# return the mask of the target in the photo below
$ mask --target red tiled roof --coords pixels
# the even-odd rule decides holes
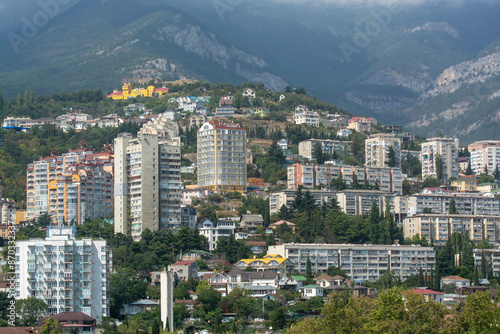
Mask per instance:
[[[117,96],[122,96],[123,94],[123,92],[115,92],[110,94],[109,93],[108,97]]]
[[[216,274],[214,273],[205,273],[203,276],[203,280],[207,280]]]
[[[271,226],[277,226],[281,225],[285,223],[289,226],[295,226],[295,224],[284,220],[279,220],[281,221],[278,221],[270,225]]]
[[[186,265],[190,265],[196,262],[194,261],[178,261],[172,265],[184,266]]]
[[[199,303],[193,300],[182,300],[176,299],[174,303],[177,304],[197,304]]]
[[[449,276],[442,279],[445,280],[468,280],[468,279],[460,277],[461,276]]]
[[[86,314],[82,312],[62,312],[62,313],[51,315],[51,318],[58,320],[59,322],[76,321],[82,320],[89,321],[96,321],[96,319],[91,317]]]
[[[40,325],[36,327],[2,327],[0,330],[2,334],[38,334],[41,329]]]
[[[435,291],[436,290],[425,289],[414,288],[410,291],[417,293],[418,294],[430,295],[428,294],[444,294],[443,292]]]
[[[155,92],[168,92],[169,90],[168,88],[164,87],[160,88],[158,88],[153,91]]]
[[[245,245],[252,246],[266,246],[266,242],[264,241],[245,241]]]

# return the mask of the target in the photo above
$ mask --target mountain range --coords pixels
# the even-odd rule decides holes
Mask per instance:
[[[385,124],[400,124],[408,131],[424,136],[442,135],[459,137],[462,143],[483,139],[498,139],[497,123],[500,119],[500,22],[497,17],[500,10],[500,3],[492,1],[411,1],[401,4],[396,1],[262,0],[247,1],[235,0],[149,0],[143,1],[127,0],[79,1],[63,12],[50,18],[45,26],[25,43],[13,44],[7,32],[14,32],[23,39],[23,25],[26,21],[36,23],[35,16],[27,15],[25,21],[13,19],[7,31],[2,31],[1,48],[6,51],[0,60],[0,89],[8,98],[29,88],[40,94],[49,94],[55,91],[97,88],[108,90],[119,88],[124,81],[145,81],[151,78],[170,80],[190,78],[221,82],[263,82],[269,89],[282,90],[285,86],[306,87],[309,94],[339,106],[356,115],[373,116]],[[34,14],[44,9],[35,7]]]

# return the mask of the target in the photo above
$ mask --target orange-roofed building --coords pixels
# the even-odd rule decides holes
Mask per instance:
[[[154,90],[154,93],[160,96],[164,95],[164,94],[168,93],[169,89],[166,87],[161,87],[163,88],[158,88]]]
[[[270,224],[270,228],[275,229],[279,226],[283,224],[285,224],[290,227],[291,227],[293,233],[294,232],[295,232],[296,225],[295,224],[284,220],[280,220],[272,224]]]

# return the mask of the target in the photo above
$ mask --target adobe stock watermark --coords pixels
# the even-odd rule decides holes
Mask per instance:
[[[15,53],[17,54],[21,47],[25,46],[34,38],[39,34],[40,29],[46,26],[50,20],[68,9],[68,5],[73,6],[81,0],[39,0],[38,4],[41,9],[37,11],[30,17],[23,16],[21,19],[22,25],[19,33],[13,32],[8,32],[7,37]]]
[[[372,11],[368,21],[359,27],[359,25],[354,28],[355,35],[354,33],[352,44],[343,41],[339,46],[342,52],[344,59],[340,61],[351,64],[353,55],[361,53],[362,49],[367,48],[373,41],[373,39],[381,33],[383,28],[386,28],[391,22],[394,15],[399,14],[402,10],[400,1],[395,1],[395,2],[388,4],[385,8]]]
[[[6,261],[9,269],[9,273],[7,274],[6,281],[9,282],[9,290],[7,291],[8,297],[10,300],[6,310],[7,321],[10,326],[15,326],[16,315],[16,310],[15,306],[16,302],[15,298],[16,280],[15,270],[16,268],[15,263],[15,259],[16,248],[15,241],[16,229],[12,222],[9,221],[8,224],[7,236],[8,242],[8,246],[3,246],[7,248],[7,256]]]
[[[214,0],[213,2],[213,6],[220,20],[220,21],[224,21],[224,14],[227,12],[231,12],[238,6],[242,3],[243,3],[243,0]]]

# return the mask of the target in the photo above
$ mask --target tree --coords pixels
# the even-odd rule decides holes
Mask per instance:
[[[280,307],[274,311],[273,312],[270,317],[271,323],[273,330],[278,330],[284,328],[286,325],[286,321],[285,312],[283,308],[284,307]]]
[[[196,290],[197,300],[201,305],[206,314],[207,313],[215,310],[218,308],[221,298],[221,294],[217,291],[212,288],[207,281],[201,281],[198,285]]]
[[[393,146],[389,146],[388,153],[388,158],[387,163],[388,167],[395,167],[396,165],[396,154],[394,149]]]
[[[273,233],[269,233],[266,238],[266,246],[272,246],[276,244],[275,241],[275,239]]]
[[[456,314],[446,326],[452,330],[455,329],[455,332],[468,333],[497,333],[500,326],[500,308],[495,305],[497,304],[492,302],[491,296],[489,291],[482,291],[468,295],[463,306],[463,311]]]
[[[62,324],[60,324],[58,320],[50,318],[47,318],[44,322],[39,334],[62,334],[63,332],[63,328]]]
[[[444,182],[443,177],[443,160],[441,155],[437,153],[435,156],[435,161],[436,175],[438,181],[439,179],[439,182]]]
[[[458,214],[458,211],[456,207],[456,203],[454,198],[453,197],[450,201],[449,206],[449,214]]]
[[[370,224],[369,235],[370,240],[372,244],[378,244],[380,235],[380,226],[379,228],[380,220],[380,212],[378,207],[375,201],[373,201],[370,213],[369,224]]]
[[[15,306],[17,314],[19,317],[21,326],[34,326],[38,325],[40,319],[46,315],[48,311],[48,307],[46,303],[42,300],[32,297],[27,299],[17,300]]]
[[[472,175],[474,174],[472,169],[471,167],[471,163],[469,160],[465,173],[465,175]]]
[[[306,277],[307,279],[311,279],[312,278],[312,274],[311,263],[309,256],[307,256],[306,267]]]
[[[160,334],[160,320],[157,318],[156,317],[153,321],[152,327],[151,330],[151,334]]]
[[[325,159],[324,158],[323,148],[321,143],[320,142],[316,142],[313,147],[312,157],[315,159],[317,164],[324,164]]]

